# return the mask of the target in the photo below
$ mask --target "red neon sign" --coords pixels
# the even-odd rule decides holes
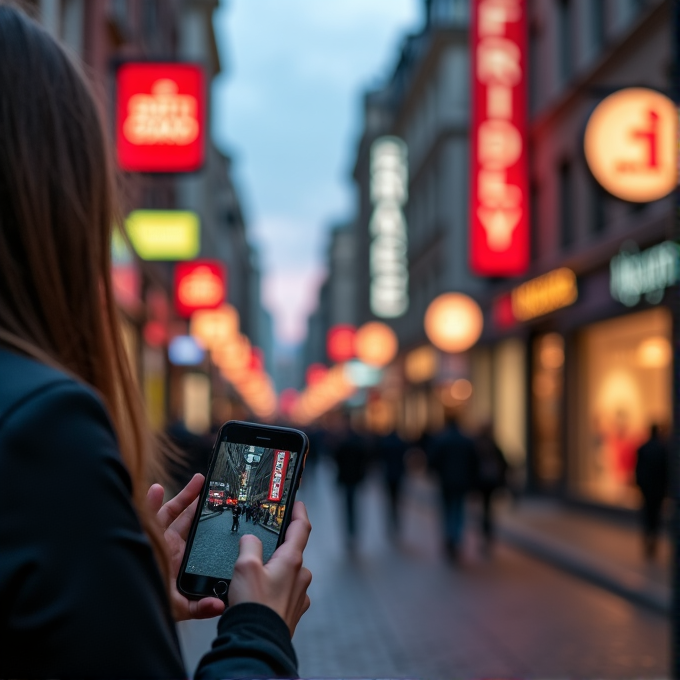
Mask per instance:
[[[200,66],[189,64],[167,63],[126,63],[117,70],[117,116],[116,131],[118,159],[121,169],[132,172],[189,172],[199,170],[204,161],[205,135],[205,83],[203,71]]]
[[[290,452],[279,450],[274,450],[274,459],[269,489],[268,500],[271,502],[281,502],[283,494],[285,477],[290,456]]]
[[[328,331],[327,338],[327,354],[329,359],[334,362],[345,362],[355,357],[355,341],[356,331],[355,327],[350,325],[341,324],[333,327]]]
[[[203,309],[215,309],[223,303],[226,295],[226,274],[224,264],[215,261],[201,260],[188,263],[177,263],[175,270],[174,292],[176,312],[181,316],[187,318],[195,311]]]
[[[475,274],[488,276],[513,276],[525,273],[529,264],[529,219],[527,125],[527,0],[474,0],[471,31],[472,69],[471,203],[470,264]]]

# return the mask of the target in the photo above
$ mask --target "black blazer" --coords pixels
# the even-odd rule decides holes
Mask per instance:
[[[186,675],[166,592],[148,539],[131,502],[131,479],[121,459],[114,431],[102,402],[92,389],[42,364],[0,348],[0,677],[180,678]],[[296,660],[286,623],[268,607],[245,603],[229,610],[221,617],[213,649],[202,660],[194,677],[296,677]]]

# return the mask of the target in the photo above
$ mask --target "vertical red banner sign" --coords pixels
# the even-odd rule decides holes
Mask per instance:
[[[470,238],[470,266],[475,274],[487,276],[515,276],[525,273],[529,264],[530,225],[529,213],[527,129],[527,0],[473,0],[471,35],[472,90]]]
[[[268,499],[271,502],[280,502],[283,494],[283,487],[290,455],[289,451],[274,450],[274,459],[272,473],[269,490]]]

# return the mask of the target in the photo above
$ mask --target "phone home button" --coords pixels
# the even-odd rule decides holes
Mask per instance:
[[[213,589],[214,594],[218,597],[220,597],[226,593],[228,589],[228,584],[224,581],[218,581],[215,585]]]

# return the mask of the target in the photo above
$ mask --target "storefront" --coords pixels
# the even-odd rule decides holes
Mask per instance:
[[[640,504],[635,482],[636,449],[648,438],[650,426],[656,424],[669,434],[672,420],[672,316],[665,302],[665,289],[677,280],[677,247],[664,243],[632,255],[624,253],[627,269],[621,280],[620,260],[575,278],[577,293],[570,302],[521,322],[499,324],[498,309],[506,303],[498,297],[488,314],[491,329],[485,345],[475,350],[472,375],[476,394],[476,419],[492,421],[497,440],[512,463],[525,467],[528,492],[548,493],[588,503],[632,509]],[[648,255],[657,255],[666,248],[666,263]]]

